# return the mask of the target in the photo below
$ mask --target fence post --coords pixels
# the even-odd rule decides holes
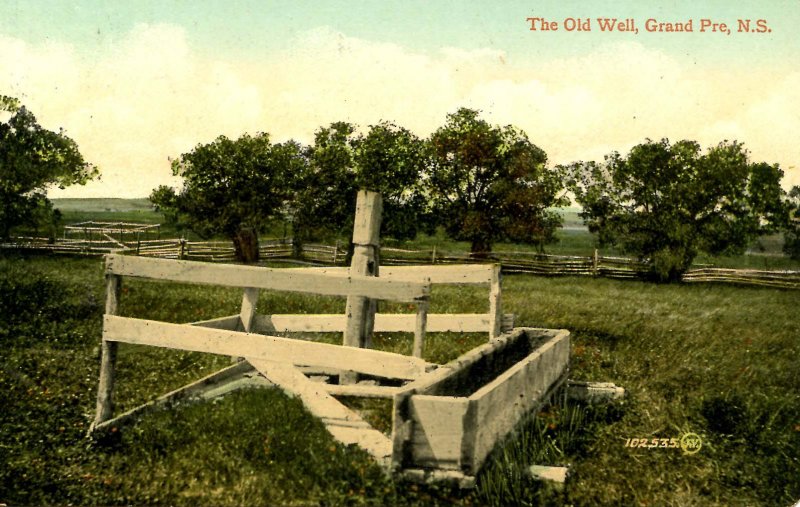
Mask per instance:
[[[101,357],[100,374],[95,418],[89,430],[90,434],[97,425],[111,418],[113,411],[113,405],[112,396],[113,392],[118,343],[102,339],[101,347]],[[106,278],[106,296],[105,315],[116,315],[118,310],[122,276],[109,274]]]
[[[137,232],[137,243],[136,252],[137,256],[140,255],[140,249],[141,243],[140,234],[141,233]]]
[[[350,276],[378,276],[378,255],[382,205],[381,194],[363,190],[358,192],[353,234],[354,251],[351,261]],[[375,302],[366,297],[354,296],[348,296],[346,310],[347,322],[343,342],[344,346],[359,347],[370,347],[371,336],[374,325],[375,308]],[[357,379],[357,375],[351,372],[346,372],[340,378],[340,383],[354,383]]]
[[[435,244],[432,250],[432,257],[431,264],[435,264],[436,262],[436,246]]]
[[[334,247],[334,251],[333,260],[332,262],[334,266],[336,265],[338,253],[339,245],[340,244],[338,238],[337,240]]]
[[[598,250],[599,249],[595,248],[593,254],[593,276],[598,276],[598,265],[599,263]]]
[[[180,238],[179,243],[180,241],[180,245],[179,260],[183,260],[185,256],[185,250],[186,242],[185,238]]]

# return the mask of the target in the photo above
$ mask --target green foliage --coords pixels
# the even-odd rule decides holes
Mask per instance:
[[[714,255],[739,253],[760,234],[774,231],[785,222],[786,208],[780,183],[784,172],[776,165],[749,162],[746,150],[737,142],[723,142],[702,154],[699,145],[692,141],[681,141],[671,145],[666,138],[658,142],[648,140],[632,148],[626,158],[615,152],[605,157],[604,163],[578,162],[562,168],[568,177],[570,189],[584,209],[582,216],[592,232],[597,233],[600,245],[618,244],[624,253],[631,253],[651,262],[653,276],[661,281],[678,280],[700,251]]]
[[[800,260],[800,186],[794,186],[789,193],[788,205],[790,209],[789,217],[784,234],[784,245],[783,250],[786,255],[795,260]]]
[[[75,184],[84,184],[98,175],[97,168],[85,161],[79,151],[77,144],[61,131],[55,132],[45,129],[38,124],[33,114],[12,97],[0,96],[0,111],[12,114],[7,121],[0,121],[0,237],[7,238],[15,227],[37,228],[44,226],[46,233],[52,236],[59,217],[46,196],[47,189],[53,185],[63,188]]]
[[[305,162],[300,146],[292,141],[273,145],[267,134],[260,133],[254,136],[246,134],[234,141],[222,135],[211,143],[202,145],[174,160],[172,166],[173,174],[183,178],[183,187],[179,193],[170,188],[162,186],[154,190],[149,198],[164,213],[167,219],[184,223],[203,238],[219,234],[233,239],[238,259],[246,261],[257,260],[257,234],[271,220],[279,217],[290,194],[295,175],[302,172]]]
[[[420,192],[420,175],[425,163],[423,142],[406,129],[387,122],[371,126],[366,135],[356,135],[354,125],[343,122],[336,122],[315,132],[315,144],[307,149],[308,165],[305,172],[297,179],[295,194],[291,205],[293,220],[293,234],[298,243],[327,238],[347,237],[352,229],[357,191],[363,189],[381,192],[383,201],[382,238],[409,239],[415,237],[424,217],[424,199]]]
[[[480,119],[477,111],[463,108],[454,114],[448,115],[447,123],[432,134],[429,140],[431,166],[428,184],[433,205],[448,234],[455,239],[470,241],[473,254],[484,254],[490,251],[493,243],[505,239],[523,243],[545,244],[554,240],[554,232],[561,223],[561,216],[548,208],[566,204],[565,200],[559,197],[562,187],[559,176],[546,168],[546,153],[531,142],[523,132],[511,126],[495,127]]]

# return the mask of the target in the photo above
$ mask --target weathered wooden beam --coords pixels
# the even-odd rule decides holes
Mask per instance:
[[[396,281],[423,282],[429,280],[433,284],[462,285],[491,285],[495,264],[457,264],[454,265],[380,266],[379,277]],[[332,276],[346,277],[350,275],[350,267],[310,267],[308,268],[286,268],[287,271],[311,271],[326,274]]]
[[[325,385],[312,382],[297,369],[289,365],[263,359],[247,357],[247,361],[257,368],[263,375],[289,395],[298,397],[311,414],[321,419],[330,433],[338,440],[346,444],[356,444],[369,453],[382,464],[386,465],[391,455],[391,441],[384,435],[370,426],[357,414],[332,397],[325,389]]]
[[[322,384],[322,387],[330,394],[334,396],[343,396],[373,398],[387,398],[391,399],[398,390],[398,387],[373,385],[349,384],[344,385],[338,384]]]
[[[489,300],[490,309],[489,312],[492,321],[489,333],[489,338],[494,339],[498,337],[502,334],[503,315],[501,309],[501,270],[500,265],[495,265],[492,270],[491,277]]]
[[[567,384],[567,395],[568,399],[593,403],[598,403],[621,398],[625,396],[625,389],[609,382],[588,382],[574,381],[570,380]]]
[[[414,339],[412,349],[412,355],[415,357],[422,358],[424,343],[426,333],[428,302],[426,301],[417,302],[417,310],[415,322]]]
[[[428,364],[420,359],[383,351],[348,348],[336,345],[232,331],[105,315],[103,333],[104,340],[219,354],[259,358],[302,365],[327,367],[351,370],[367,374],[397,379],[414,379],[424,372]]]
[[[255,317],[253,331],[261,333],[302,332],[344,332],[346,324],[346,316],[342,314],[276,314],[272,315],[259,315]],[[490,314],[427,314],[427,332],[488,332],[491,328],[492,323]],[[383,314],[379,313],[375,315],[374,332],[414,332],[416,324],[416,314]],[[502,331],[509,331],[513,326],[513,314],[507,314],[503,316]]]
[[[263,289],[337,296],[358,296],[404,302],[412,302],[428,297],[430,290],[428,285],[410,282],[385,280],[374,277],[345,278],[309,271],[305,272],[252,266],[217,264],[192,261],[178,261],[170,259],[149,258],[111,254],[106,256],[106,272],[109,274],[168,280],[185,283],[197,283],[236,287],[249,287]]]
[[[89,429],[90,433],[101,423],[111,418],[113,414],[113,391],[118,344],[114,342],[108,341],[103,338],[101,344],[101,358],[95,418]],[[120,294],[122,281],[121,276],[111,274],[106,276],[106,296],[105,313],[109,315],[116,315],[118,311]]]
[[[218,388],[222,385],[231,380],[235,381],[244,374],[254,371],[252,366],[246,362],[241,362],[206,376],[196,381],[169,392],[144,404],[131,409],[113,418],[94,425],[89,429],[91,433],[114,427],[119,427],[135,417],[140,416],[150,410],[163,405],[191,398],[200,398],[204,393]]]

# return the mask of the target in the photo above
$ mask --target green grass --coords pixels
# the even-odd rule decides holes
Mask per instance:
[[[156,411],[90,445],[84,437],[94,408],[103,295],[102,267],[99,259],[0,256],[0,440],[0,501],[13,505],[65,504],[260,505],[431,504],[554,505],[788,505],[800,498],[800,352],[797,292],[712,285],[667,285],[582,278],[505,277],[503,299],[506,311],[516,313],[518,325],[571,329],[571,378],[615,382],[630,391],[625,401],[598,407],[558,404],[533,417],[486,464],[473,491],[459,493],[444,487],[420,487],[389,481],[362,451],[337,444],[297,401],[270,390],[245,391],[214,401]],[[116,409],[124,410],[230,363],[226,357],[121,345]],[[240,291],[219,288],[125,280],[121,308],[123,315],[183,322],[238,313]],[[267,293],[258,301],[261,312],[336,312],[344,310],[343,299]],[[431,312],[479,311],[487,306],[480,290],[444,287],[434,292]],[[482,342],[481,335],[432,334],[426,345],[426,359],[443,362]],[[699,433],[704,447],[693,456],[674,449],[633,449],[625,447],[626,438],[678,438],[686,432]],[[542,487],[523,473],[529,464],[570,464],[573,476],[563,493]],[[387,334],[375,338],[377,348],[410,352],[409,335]],[[380,428],[388,426],[385,407],[360,402]],[[398,305],[386,305],[386,311],[400,310]]]

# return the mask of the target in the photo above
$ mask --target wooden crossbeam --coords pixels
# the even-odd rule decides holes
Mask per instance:
[[[276,314],[272,315],[256,315],[254,322],[254,331],[261,333],[302,332],[343,332],[346,324],[346,316],[339,314]],[[487,332],[491,330],[494,323],[490,314],[427,314],[427,332]],[[414,332],[416,323],[416,314],[375,314],[374,332]],[[503,322],[513,323],[513,314],[506,314]],[[504,324],[502,329],[506,331],[513,327]]]
[[[302,373],[292,366],[258,358],[247,357],[247,361],[255,367],[261,374],[288,394],[299,398],[312,415],[321,419],[334,438],[348,445],[355,444],[368,452],[380,462],[388,464],[392,454],[392,441],[387,437],[364,421],[360,416],[339,402],[328,393],[324,385],[312,382]]]
[[[431,284],[472,285],[488,285],[492,283],[493,274],[496,264],[460,264],[458,265],[431,265],[409,266],[381,266],[379,278],[395,280],[395,281],[424,282],[429,279]],[[285,271],[306,272],[312,271],[325,274],[330,276],[345,277],[349,276],[350,267],[313,267],[309,268],[285,268]]]
[[[148,258],[113,254],[106,256],[106,274],[168,280],[177,282],[209,284],[222,286],[258,288],[262,289],[339,296],[358,296],[403,302],[415,302],[428,297],[431,287],[427,284],[399,281],[386,280],[375,277],[332,277],[317,272],[297,271],[251,266],[216,264],[192,261],[178,261],[169,259]]]
[[[389,378],[414,379],[421,375],[429,365],[421,359],[383,351],[345,347],[329,344],[225,330],[106,315],[103,327],[103,339],[105,343],[120,342],[163,347],[224,355],[260,358],[292,364],[336,368]]]

